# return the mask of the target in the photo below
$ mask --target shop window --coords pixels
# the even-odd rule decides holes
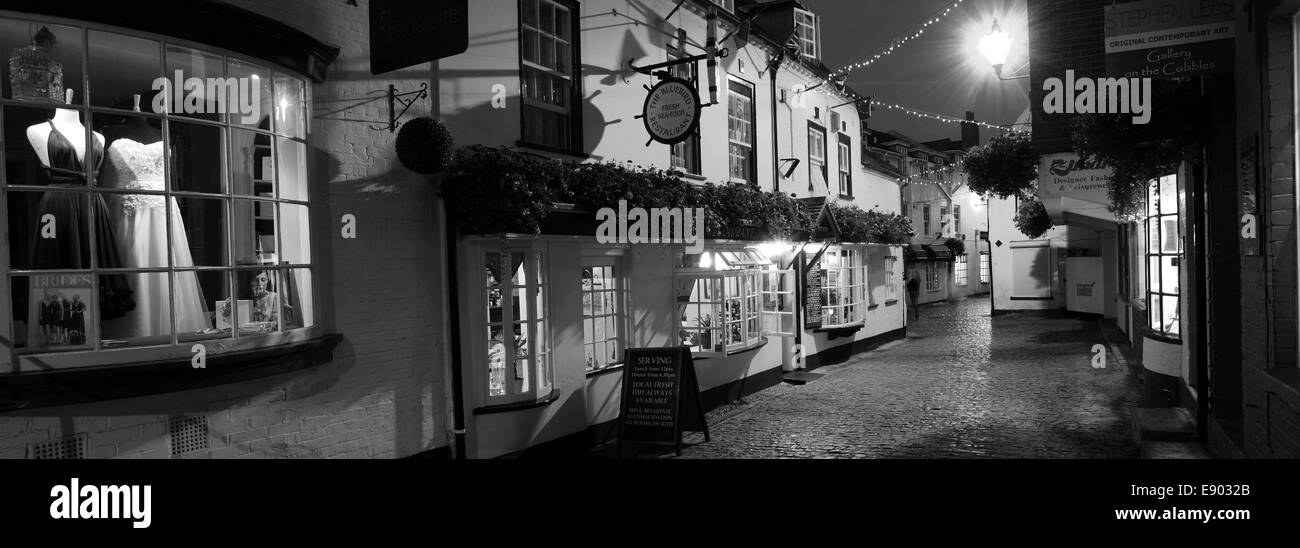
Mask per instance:
[[[1148,325],[1152,331],[1162,335],[1176,338],[1180,336],[1180,280],[1183,245],[1179,230],[1181,201],[1176,175],[1168,175],[1152,181],[1148,189],[1146,226],[1147,236],[1146,263]]]
[[[756,347],[764,343],[767,336],[794,336],[795,289],[793,271],[777,271],[772,261],[756,250],[706,251],[702,254],[685,256],[675,273],[675,281],[678,298],[679,338],[696,356],[720,356]]]
[[[756,167],[754,120],[755,116],[754,93],[753,86],[739,79],[731,78],[728,83],[729,87],[728,110],[729,174],[732,181],[753,183],[758,182],[755,175]]]
[[[577,4],[568,0],[520,0],[520,35],[521,65],[520,69],[523,124],[522,138],[525,143],[569,151],[578,151],[581,143],[578,108],[580,53],[576,40],[578,24]]]
[[[826,130],[819,125],[809,122],[808,127],[809,182],[809,191],[813,191],[818,188],[829,190],[827,179],[826,152]]]
[[[859,247],[832,247],[823,254],[821,262],[822,280],[823,328],[848,326],[865,320],[868,303],[867,294],[867,268],[864,249]]]
[[[989,252],[980,252],[980,283],[986,285],[991,283],[991,257]]]
[[[940,267],[939,263],[931,261],[929,262],[925,262],[926,288],[928,292],[937,292],[941,290],[940,281]]]
[[[845,196],[853,196],[852,181],[852,170],[851,141],[847,135],[840,134],[838,137],[838,156],[839,194]]]
[[[966,287],[968,284],[968,254],[963,254],[956,257],[954,264],[954,275],[957,286]]]
[[[39,21],[0,18],[0,51],[12,53],[16,61],[0,66],[0,111],[5,163],[1,172],[9,237],[5,267],[11,308],[2,317],[21,371],[31,367],[60,368],[86,363],[137,362],[176,356],[173,347],[207,340],[242,349],[298,340],[316,325],[306,159],[307,84],[267,64],[218,51],[106,29],[45,24]],[[205,82],[203,95],[174,89],[177,71],[185,78]],[[74,354],[121,348],[141,349],[88,360]],[[169,83],[160,90],[154,81],[160,77]]]
[[[671,146],[671,166],[675,169],[691,174],[698,175],[702,174],[700,146],[700,129],[698,123],[692,135],[684,141]],[[698,70],[697,63],[692,62],[675,65],[667,69],[672,76],[698,85]],[[675,60],[687,57],[682,49],[669,46],[668,60]]]
[[[505,404],[547,397],[552,387],[553,372],[549,326],[550,322],[548,302],[549,290],[545,252],[538,246],[520,244],[516,246],[507,245],[499,249],[485,249],[481,255],[485,320],[487,385],[486,393],[488,404]]]
[[[616,258],[599,259],[587,259],[582,269],[582,316],[585,368],[588,373],[599,371],[622,364],[625,347],[624,330],[625,295]]]

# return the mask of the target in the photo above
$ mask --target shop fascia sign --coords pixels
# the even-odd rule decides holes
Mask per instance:
[[[1079,155],[1070,153],[1043,156],[1040,160],[1038,191],[1040,199],[1067,197],[1103,203],[1107,201],[1109,188],[1114,172],[1112,167],[1096,160],[1083,160]]]
[[[1105,46],[1107,74],[1113,76],[1167,79],[1228,72],[1232,69],[1234,51],[1231,43],[1235,38],[1234,0],[1146,0],[1108,5],[1105,9]]]

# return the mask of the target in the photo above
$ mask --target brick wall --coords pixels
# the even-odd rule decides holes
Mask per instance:
[[[0,416],[0,458],[28,458],[31,445],[85,434],[90,458],[172,458],[169,419],[178,416],[206,417],[208,448],[181,458],[390,458],[408,456],[447,445],[446,368],[442,338],[442,236],[436,219],[436,190],[428,180],[407,171],[394,159],[394,134],[370,129],[369,124],[315,120],[309,142],[313,149],[310,181],[313,198],[312,223],[318,269],[313,280],[321,307],[316,319],[327,331],[344,335],[333,362],[312,369],[249,382],[127,400],[10,413]],[[231,4],[283,21],[342,51],[323,84],[314,85],[314,102],[362,97],[391,83],[406,90],[428,80],[428,65],[381,79],[369,75],[367,2],[278,2],[270,0],[231,0]],[[387,120],[386,101],[350,111],[349,118]],[[357,217],[357,240],[340,239],[340,217],[346,213]],[[430,111],[427,101],[414,107],[407,116],[420,116]]]
[[[1300,2],[1275,0],[1256,5],[1250,14],[1239,17],[1238,27],[1243,30],[1238,42],[1238,122],[1243,136],[1257,131],[1261,144],[1261,236],[1266,238],[1265,255],[1242,257],[1242,358],[1244,393],[1244,451],[1248,456],[1300,458],[1300,394],[1292,374],[1296,365],[1296,315],[1294,135],[1295,90],[1293,84],[1294,51],[1290,15],[1300,8]]]
[[[1048,115],[1043,112],[1043,82],[1050,77],[1064,78],[1066,70],[1074,70],[1077,77],[1103,77],[1105,68],[1104,45],[1104,8],[1109,2],[1105,0],[1036,0],[1028,2],[1030,57],[1031,68],[1030,105],[1033,118],[1033,140],[1035,148],[1042,155],[1073,151],[1071,134],[1074,115]]]

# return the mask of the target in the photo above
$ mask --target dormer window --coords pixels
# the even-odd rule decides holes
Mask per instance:
[[[807,58],[815,60],[820,59],[820,43],[819,18],[811,12],[794,9],[795,37],[802,55]]]

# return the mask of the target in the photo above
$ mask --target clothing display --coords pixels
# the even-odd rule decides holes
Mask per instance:
[[[129,194],[109,197],[116,213],[112,216],[118,251],[126,268],[167,267],[169,248],[176,269],[194,266],[182,216],[176,199],[153,195]],[[135,293],[136,309],[114,325],[106,327],[106,335],[114,337],[137,337],[170,333],[172,302],[176,315],[176,330],[181,334],[201,332],[212,328],[199,282],[194,272],[176,272],[169,296],[167,276],[157,274],[134,274],[128,276]],[[108,162],[101,180],[108,189],[162,192],[165,188],[164,162],[165,150],[162,140],[147,144],[123,136],[112,142],[107,152]],[[168,243],[168,210],[171,214],[170,249]]]
[[[101,196],[92,194],[88,205],[85,194],[73,192],[45,192],[39,202],[36,219],[43,219],[47,215],[54,215],[57,238],[44,238],[36,231],[31,259],[32,268],[40,270],[89,270],[92,266],[89,259],[92,247],[100,269],[119,268],[123,265],[117,252],[109,208]],[[49,123],[50,132],[45,145],[49,164],[42,171],[46,178],[45,186],[70,188],[86,186],[85,163],[89,163],[97,169],[103,160],[104,152],[102,143],[95,139],[83,162],[73,144],[62,134],[51,119]],[[107,275],[100,278],[99,313],[102,320],[120,317],[136,307],[127,278],[120,275]],[[95,208],[94,244],[87,225],[92,221],[88,207]]]

